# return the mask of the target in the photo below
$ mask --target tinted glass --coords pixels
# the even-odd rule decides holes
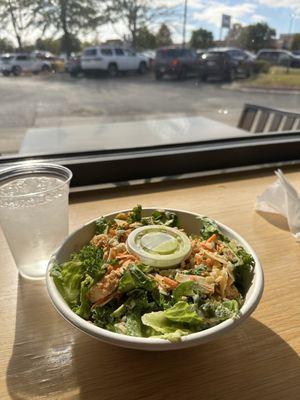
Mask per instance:
[[[124,53],[123,49],[116,48],[115,51],[116,55],[121,56],[125,55],[124,54]]]
[[[84,55],[87,56],[96,56],[97,54],[97,49],[88,49],[84,51]]]
[[[101,49],[101,54],[107,56],[111,56],[113,53],[111,49]]]
[[[17,56],[16,59],[16,60],[21,61],[25,61],[29,60],[29,57],[25,55],[19,55],[21,56]]]

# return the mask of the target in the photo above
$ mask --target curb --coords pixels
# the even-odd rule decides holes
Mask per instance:
[[[291,88],[281,88],[277,87],[270,89],[265,88],[257,86],[242,86],[236,85],[235,87],[234,83],[232,86],[223,85],[221,89],[236,91],[253,93],[257,93],[278,94],[292,94],[299,95],[300,93],[300,87],[299,89]]]

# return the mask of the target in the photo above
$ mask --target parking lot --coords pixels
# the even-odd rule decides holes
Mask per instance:
[[[254,103],[279,108],[284,105],[285,109],[295,111],[299,110],[300,96],[292,93],[242,92],[220,82],[201,83],[196,79],[155,81],[154,77],[150,74],[144,76],[134,75],[125,75],[113,79],[105,76],[94,78],[72,78],[63,73],[55,75],[10,77],[0,77],[0,153],[8,153],[17,152],[27,129],[33,127],[56,127],[66,125],[81,125],[95,123],[134,120],[148,118],[160,118],[165,116],[184,115],[200,115],[235,126],[237,122],[244,103]]]

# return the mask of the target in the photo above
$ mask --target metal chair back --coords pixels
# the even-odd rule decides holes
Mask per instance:
[[[284,111],[270,108],[252,104],[245,104],[244,108],[241,115],[238,125],[239,128],[254,133],[279,132],[291,131],[300,129],[300,114],[297,113]]]

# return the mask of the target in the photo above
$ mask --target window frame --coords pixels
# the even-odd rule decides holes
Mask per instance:
[[[291,133],[263,134],[249,137],[221,139],[206,141],[136,148],[69,153],[55,154],[48,154],[1,156],[0,161],[0,169],[26,161],[52,162],[61,164],[71,169],[73,176],[71,184],[71,191],[78,191],[126,185],[134,183],[144,183],[163,180],[222,174],[232,172],[239,172],[247,170],[257,170],[285,165],[300,165],[300,131]]]

